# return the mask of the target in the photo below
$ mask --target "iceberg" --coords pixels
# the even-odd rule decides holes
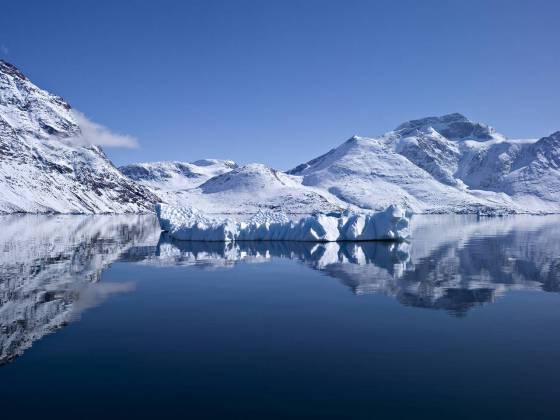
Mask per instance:
[[[211,216],[189,206],[178,207],[158,203],[156,213],[162,230],[167,231],[173,239],[189,241],[217,241],[221,242],[240,241],[297,241],[320,242],[386,240],[399,241],[410,237],[410,221],[411,213],[399,206],[393,204],[381,212],[363,213],[354,213],[347,210],[339,213],[316,214],[295,220],[290,219],[286,214],[279,212],[259,211],[247,221],[241,221],[228,217]]]

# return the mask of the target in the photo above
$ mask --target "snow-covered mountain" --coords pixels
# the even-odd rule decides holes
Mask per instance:
[[[241,166],[229,172],[210,179],[189,194],[189,199],[194,207],[210,212],[223,213],[252,213],[262,210],[277,210],[287,214],[308,214],[316,212],[325,213],[345,209],[348,205],[328,192],[318,188],[308,187],[301,184],[302,179],[257,163]]]
[[[510,140],[486,124],[471,121],[458,113],[408,121],[377,138],[353,137],[338,147],[285,173],[260,164],[238,165],[231,161],[210,159],[193,162],[160,162],[129,165],[117,170],[100,149],[84,136],[84,123],[63,99],[38,88],[11,64],[0,60],[0,212],[122,213],[151,211],[156,202],[195,207],[204,212],[246,215],[265,210],[281,211],[287,214],[308,214],[348,209],[355,211],[384,209],[392,204],[402,205],[417,213],[560,213],[560,131],[540,139]]]
[[[353,137],[337,148],[320,157],[315,159],[292,170],[288,173],[303,176],[303,184],[324,189],[343,200],[363,208],[379,210],[393,203],[397,203],[410,208],[416,212],[432,211],[441,212],[459,212],[476,208],[479,204],[479,200],[463,190],[440,182],[427,172],[402,155],[396,152],[382,139],[376,139]]]
[[[125,213],[150,211],[158,198],[147,189],[124,176],[107,158],[99,146],[88,144],[79,123],[79,117],[64,100],[37,87],[13,65],[0,60],[0,212],[6,213],[19,212],[102,213]]]
[[[323,155],[286,172],[275,170],[260,164],[235,166],[227,161],[205,161],[208,168],[200,169],[198,163],[184,164],[175,162],[132,165],[121,169],[131,178],[148,187],[169,204],[194,207],[208,213],[249,214],[264,210],[277,210],[289,214],[325,212],[347,209],[354,211],[381,210],[392,204],[402,205],[417,213],[560,213],[560,131],[542,139],[508,139],[486,124],[471,121],[461,114],[454,114],[408,121],[379,137],[369,138],[355,136]]]
[[[354,137],[323,155],[288,171],[289,174],[302,176],[304,185],[322,188],[343,200],[367,209],[380,209],[392,203],[402,204],[419,213],[507,212],[560,212],[560,131],[539,140],[509,140],[485,124],[472,122],[459,113],[410,121],[377,138]]]

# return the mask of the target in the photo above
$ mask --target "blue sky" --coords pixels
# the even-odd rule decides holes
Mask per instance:
[[[284,170],[327,151],[354,134],[374,137],[409,119],[460,111],[472,119],[488,122],[510,137],[539,137],[560,129],[560,24],[560,1],[287,1],[78,1],[50,1],[14,2],[3,3],[0,18],[0,56],[17,65],[38,85],[62,96],[92,120],[138,139],[138,149],[107,148],[107,153],[117,164],[155,160],[194,160],[207,157],[228,158],[242,163],[259,161]]]

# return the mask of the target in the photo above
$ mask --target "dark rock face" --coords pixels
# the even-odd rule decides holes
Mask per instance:
[[[545,161],[550,166],[556,169],[560,168],[560,131],[557,131],[549,136],[541,138],[538,142],[534,144],[533,148],[533,152],[536,158],[541,161]]]
[[[11,76],[22,80],[28,80],[26,76],[17,69],[13,64],[9,63],[4,60],[0,59],[0,72]]]
[[[454,113],[436,117],[429,117],[421,119],[408,121],[398,126],[395,130],[402,136],[406,136],[413,135],[420,131],[425,131],[427,128],[432,127],[443,136],[452,140],[460,140],[469,139],[481,141],[493,139],[496,133],[493,128],[481,123],[473,122],[468,119],[463,115],[458,113]]]

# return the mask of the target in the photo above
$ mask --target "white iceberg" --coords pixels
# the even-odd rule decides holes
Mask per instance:
[[[346,211],[339,214],[320,214],[304,217],[298,220],[290,220],[286,214],[275,212],[259,212],[247,221],[238,221],[228,217],[219,217],[207,215],[192,207],[176,207],[162,204],[156,206],[156,212],[161,228],[169,233],[174,239],[192,241],[257,241],[261,240],[282,241],[301,241],[320,242],[386,240],[403,240],[410,236],[410,220],[411,214],[401,207],[393,205],[382,211],[373,213],[353,213]]]

